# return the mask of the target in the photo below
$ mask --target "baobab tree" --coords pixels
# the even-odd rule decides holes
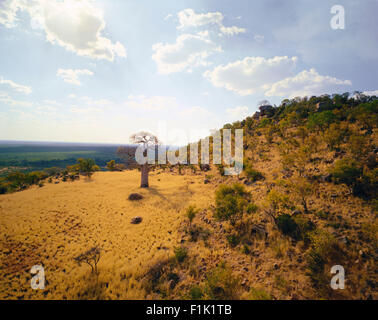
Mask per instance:
[[[141,132],[134,134],[130,137],[130,141],[131,143],[140,145],[143,149],[143,157],[147,157],[147,150],[150,148],[156,148],[154,147],[160,144],[160,142],[157,137],[150,133],[149,132],[141,131]],[[149,183],[148,178],[149,168],[147,158],[143,165],[142,163],[141,166],[141,188],[147,188],[149,187]]]

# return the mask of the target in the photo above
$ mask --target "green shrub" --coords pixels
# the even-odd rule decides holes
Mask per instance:
[[[107,162],[106,166],[109,171],[115,171],[115,167],[116,165],[115,160],[110,160],[112,161]]]
[[[277,219],[277,225],[279,230],[284,234],[290,236],[295,239],[297,239],[299,235],[299,229],[297,224],[291,216],[287,214],[281,214]]]
[[[242,253],[246,254],[247,255],[251,253],[251,251],[248,245],[244,244],[242,248]]]
[[[267,118],[263,118],[259,123],[258,127],[261,128],[263,128],[271,124],[272,120]]]
[[[248,178],[250,180],[253,182],[264,179],[264,177],[262,173],[250,167],[246,167],[245,171]]]
[[[232,248],[236,247],[239,243],[240,242],[240,238],[236,235],[232,234],[233,235],[229,235],[226,237],[229,244]]]
[[[358,179],[362,176],[362,169],[359,165],[356,160],[352,159],[345,158],[339,160],[335,162],[334,167],[330,171],[334,179],[335,183],[344,183],[354,192],[356,187],[358,183]]]
[[[319,211],[315,213],[320,219],[327,220],[329,216],[329,213],[322,210]]]
[[[327,295],[330,290],[329,284],[330,280],[329,268],[334,265],[337,264],[343,265],[347,258],[346,253],[333,235],[323,230],[316,230],[310,234],[311,245],[312,245],[307,257],[307,275],[309,276],[314,287],[319,290],[320,295]]]
[[[249,203],[246,208],[247,215],[248,214],[253,214],[257,212],[259,208],[258,207],[257,205],[253,203]]]
[[[284,213],[288,210],[292,210],[295,208],[287,195],[282,193],[276,189],[271,189],[266,198],[266,203],[268,206],[268,213],[272,215],[273,216],[279,216],[279,215]]]
[[[189,295],[192,300],[198,300],[202,298],[203,297],[203,293],[200,287],[196,286],[195,286],[191,288],[189,292]]]
[[[310,240],[309,235],[309,233],[315,229],[315,224],[309,219],[304,215],[298,215],[293,217],[293,219],[297,226],[298,234],[297,232],[297,237],[301,240],[307,242]]]
[[[99,171],[101,169],[94,163],[96,162],[92,159],[87,159],[79,158],[77,161],[77,165],[79,173],[85,175],[89,178],[90,178],[95,171]]]
[[[188,250],[186,248],[182,247],[177,247],[174,249],[175,257],[175,258],[179,264],[180,263],[183,262],[186,258],[188,254]]]
[[[272,298],[270,294],[268,293],[263,289],[253,288],[253,286],[250,290],[251,300],[272,300]]]
[[[216,191],[216,200],[215,217],[220,220],[229,220],[232,225],[235,225],[236,221],[242,219],[245,208],[247,204],[246,197],[248,197],[248,194],[245,190],[244,186],[240,184],[234,184],[231,186],[225,185],[221,185]]]
[[[333,112],[329,110],[313,114],[309,116],[307,126],[310,129],[324,130],[327,127],[332,123],[337,121],[337,118]]]
[[[192,206],[189,206],[186,211],[186,217],[188,218],[190,226],[192,222],[196,215],[197,211],[195,207],[195,206],[190,205]]]
[[[190,236],[190,240],[191,242],[195,242],[199,239],[201,239],[205,241],[209,238],[210,234],[210,232],[208,229],[204,229],[200,226],[191,226],[188,232]]]
[[[344,141],[348,135],[349,131],[347,125],[343,125],[335,123],[332,123],[328,129],[326,131],[324,135],[324,139],[327,144],[331,150],[335,150],[335,149],[340,147],[340,146]]]
[[[368,148],[368,142],[367,137],[360,135],[353,135],[349,137],[348,144],[347,146],[350,153],[353,157],[354,159],[359,160],[364,157],[367,153],[369,149]]]
[[[222,264],[209,271],[206,276],[206,292],[210,299],[221,300],[232,300],[238,298],[238,292],[240,285],[240,279],[232,275],[232,269],[223,264]]]

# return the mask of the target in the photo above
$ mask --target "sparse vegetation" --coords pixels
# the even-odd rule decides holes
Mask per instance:
[[[221,185],[216,191],[216,202],[215,217],[220,220],[229,220],[232,225],[234,226],[238,220],[241,220],[245,211],[245,208],[247,204],[246,198],[248,195],[243,185],[239,184],[234,184],[231,186],[225,185]]]
[[[1,265],[0,298],[36,298],[61,299],[253,299],[253,300],[270,300],[270,299],[376,299],[377,201],[377,99],[362,96],[351,98],[347,94],[285,100],[265,114],[226,125],[224,128],[244,128],[244,171],[240,176],[223,176],[225,165],[151,166],[149,189],[138,189],[141,173],[126,162],[127,172],[117,172],[119,158],[108,155],[106,162],[100,162],[93,155],[93,161],[83,158],[75,164],[37,171],[7,171],[0,177],[1,215],[0,231],[4,236],[0,242],[0,252],[6,258]],[[46,292],[23,291],[25,281],[24,273],[30,261],[41,261],[53,270]],[[82,252],[82,249],[100,243],[103,251],[98,273],[97,264],[88,264],[92,272],[73,263],[73,257]],[[334,265],[343,265],[347,273],[346,289],[341,291],[330,290],[331,268]],[[107,170],[101,172],[90,183],[79,175],[90,176],[96,171],[94,160]],[[128,195],[137,194],[143,197],[143,201],[128,201]],[[143,224],[131,225],[130,219],[143,216]],[[85,253],[76,257],[86,264]],[[74,280],[67,285],[67,277]],[[19,213],[28,212],[27,218]]]
[[[239,279],[233,275],[231,268],[222,263],[210,271],[206,276],[206,292],[210,299],[221,300],[225,300],[229,299],[232,300],[238,298],[238,294],[240,282],[240,279]]]
[[[175,257],[176,261],[179,263],[183,262],[186,258],[188,254],[188,250],[184,247],[178,247],[174,249]]]

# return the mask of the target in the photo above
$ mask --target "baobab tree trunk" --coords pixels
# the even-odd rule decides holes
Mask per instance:
[[[147,162],[146,164],[142,165],[141,168],[141,188],[147,188],[149,187],[148,176],[149,171],[148,164]]]

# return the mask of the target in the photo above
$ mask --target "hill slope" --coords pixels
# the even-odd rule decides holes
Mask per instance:
[[[203,171],[194,166],[156,166],[151,173],[151,188],[138,189],[140,174],[137,170],[95,173],[92,180],[46,184],[41,188],[33,187],[25,191],[0,196],[1,228],[0,298],[95,299],[143,299],[148,298],[167,299],[337,299],[376,299],[378,238],[377,203],[377,100],[373,98],[350,99],[346,94],[283,101],[279,107],[263,107],[261,113],[225,127],[245,129],[245,171],[239,176],[223,176],[223,166],[211,166],[210,171]],[[76,264],[73,258],[96,245],[102,248],[98,275],[91,274],[89,266]],[[44,265],[48,284],[45,291],[35,291],[30,288],[30,267],[36,263]],[[345,270],[345,290],[333,290],[330,285],[333,265],[342,265]],[[138,201],[130,201],[126,198],[136,191],[145,197]],[[144,219],[139,225],[130,224],[130,218],[140,216]],[[191,224],[185,214],[191,211],[196,213]]]

